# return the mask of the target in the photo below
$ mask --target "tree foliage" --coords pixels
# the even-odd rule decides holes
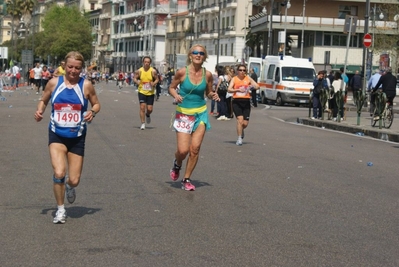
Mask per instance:
[[[83,14],[79,10],[76,6],[67,6],[61,7],[57,5],[53,5],[48,10],[45,15],[44,19],[42,23],[43,31],[41,35],[35,36],[35,54],[42,56],[44,59],[48,55],[52,55],[61,58],[65,57],[68,52],[73,51],[79,51],[86,58],[90,58],[93,39],[91,32],[91,27],[88,18]]]

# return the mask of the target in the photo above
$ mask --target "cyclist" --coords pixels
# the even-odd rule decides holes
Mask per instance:
[[[392,107],[393,101],[396,95],[396,85],[397,81],[395,76],[392,73],[392,69],[389,67],[390,68],[386,69],[386,74],[382,75],[379,80],[375,87],[373,89],[373,94],[377,91],[380,86],[382,86],[382,90],[386,95],[387,99],[387,103],[388,101]],[[375,121],[376,120],[380,119],[377,117],[375,117]]]
[[[375,89],[378,82],[381,77],[381,71],[378,69],[376,69],[375,72],[376,73],[372,75],[368,83],[367,88],[368,93],[370,93],[371,92],[374,87]],[[374,94],[370,94],[370,116],[373,116],[374,114],[374,106],[375,98]],[[377,88],[381,88],[381,86]]]

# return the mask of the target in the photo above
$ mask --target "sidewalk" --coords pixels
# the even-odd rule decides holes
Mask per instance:
[[[382,140],[395,142],[399,142],[399,111],[397,106],[394,106],[394,119],[392,124],[390,128],[388,129],[385,128],[379,129],[379,122],[376,123],[375,127],[372,127],[371,122],[372,122],[372,118],[367,108],[363,108],[362,111],[359,125],[357,125],[357,116],[356,107],[351,103],[346,103],[346,120],[342,120],[341,122],[337,122],[327,119],[328,117],[327,113],[324,113],[324,120],[313,120],[307,117],[298,117],[297,122],[302,124],[311,126],[315,127],[324,128],[345,132],[361,135],[367,136]]]

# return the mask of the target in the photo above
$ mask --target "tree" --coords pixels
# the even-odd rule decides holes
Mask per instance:
[[[93,39],[91,32],[91,27],[88,18],[79,11],[78,7],[74,6],[67,6],[61,7],[57,5],[52,5],[46,13],[42,23],[43,31],[42,35],[35,39],[36,46],[35,53],[45,58],[49,54],[56,56],[59,58],[64,58],[69,51],[78,51],[86,58],[90,58]]]

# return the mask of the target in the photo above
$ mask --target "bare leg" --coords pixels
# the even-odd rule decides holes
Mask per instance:
[[[205,131],[205,125],[200,124],[196,130],[190,135],[185,133],[181,133],[177,132],[177,150],[175,154],[176,164],[180,166],[189,153],[189,157],[188,159],[184,178],[190,178],[191,175],[197,163],[201,144],[204,137]]]
[[[66,158],[67,150],[65,146],[65,145],[58,143],[53,143],[49,145],[50,155],[52,165],[54,173],[55,178],[57,179],[61,179],[65,177],[66,173]],[[62,184],[58,183],[54,183],[53,186],[54,195],[57,203],[59,206],[64,204],[65,190],[65,186],[62,182]]]
[[[147,107],[146,103],[140,103],[140,115],[141,123],[145,123],[145,119],[146,105]]]

